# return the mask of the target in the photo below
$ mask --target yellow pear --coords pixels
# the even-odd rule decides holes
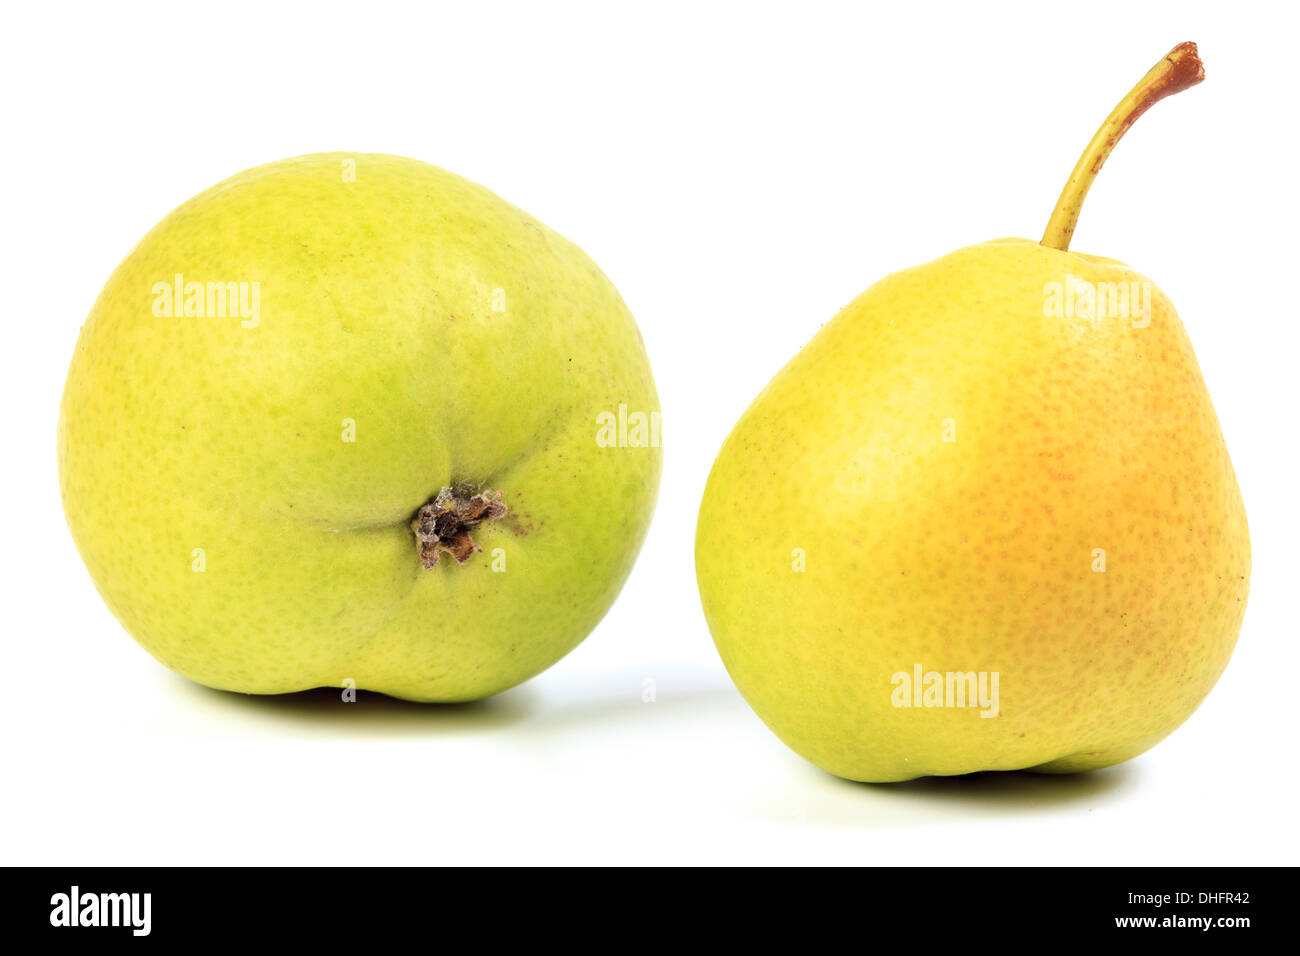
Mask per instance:
[[[235,175],[182,204],[145,236],[111,276],[82,329],[65,386],[58,433],[60,480],[67,522],[94,583],[122,626],[158,660],[197,683],[232,691],[273,695],[329,685],[430,702],[475,700],[510,688],[550,667],[587,636],[618,595],[649,525],[660,473],[659,405],[642,337],[615,287],[578,247],[483,187],[422,161],[380,154],[326,153],[281,160]]]
[[[1191,715],[1224,670],[1243,621],[1250,565],[1247,520],[1224,440],[1188,338],[1173,305],[1149,280],[1120,262],[1067,250],[1081,202],[1107,155],[1135,118],[1158,99],[1199,82],[1204,75],[1194,44],[1185,43],[1161,60],[1107,118],[1074,169],[1041,242],[1011,238],[975,245],[884,278],[845,308],[761,392],[726,440],[710,475],[699,515],[695,561],[704,610],[721,658],[747,702],[784,742],[820,768],[855,781],[892,781],[986,770],[1084,771],[1121,762],[1152,747]]]

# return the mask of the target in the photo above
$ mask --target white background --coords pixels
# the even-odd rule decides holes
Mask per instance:
[[[1282,3],[858,5],[651,4],[497,8],[356,2],[282,10],[262,3],[10,7],[0,34],[3,107],[4,432],[4,613],[0,851],[5,863],[80,864],[176,863],[823,862],[887,864],[1296,863],[1297,571],[1296,12]],[[53,447],[58,400],[80,323],[115,264],[168,209],[229,174],[280,157],[331,149],[406,153],[478,180],[577,242],[605,269],[639,318],[665,409],[665,475],[654,525],[632,577],[609,616],[578,650],[529,684],[477,706],[425,707],[371,697],[345,708],[331,694],[259,699],[208,691],[166,671],[128,638],[99,600],[62,520]],[[985,238],[1038,235],[1078,153],[1116,100],[1172,45],[1198,40],[1209,80],[1145,115],[1112,157],[1087,202],[1072,248],[1130,261],[1175,301],[1195,345],[1240,478],[1254,539],[1253,591],[1237,652],[1214,693],[1174,736],[1129,764],[1083,777],[991,775],[873,787],[838,781],[800,760],[765,728],[736,693],[715,653],[699,607],[691,558],[695,513],[719,443],[758,390],[841,306],[882,275]]]

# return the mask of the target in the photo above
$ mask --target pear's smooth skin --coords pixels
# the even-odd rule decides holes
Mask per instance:
[[[659,447],[602,447],[596,440],[601,412],[657,412],[659,406],[641,334],[612,284],[579,248],[482,187],[423,162],[387,155],[319,154],[263,165],[222,182],[173,211],[141,241],[112,275],[82,329],[65,387],[57,442],[66,519],[96,586],[122,625],[161,662],[202,685],[257,694],[347,685],[419,701],[465,701],[500,692],[546,669],[581,641],[609,608],[630,570],[651,518],[661,467]],[[460,566],[449,555],[422,569],[409,521],[442,488],[463,482],[501,493],[509,513],[471,532],[481,550]],[[152,287],[178,274],[196,282],[260,282],[260,322],[247,329],[238,317],[156,317]]]
[[[1146,750],[1188,718],[1224,671],[1242,622],[1251,567],[1246,516],[1218,422],[1186,333],[1170,301],[1152,285],[1150,326],[1135,328],[1133,318],[1050,317],[1046,290],[1072,276],[1089,283],[1147,282],[1124,264],[1019,240],[1000,240],[966,248],[883,279],[851,303],[784,368],[751,405],[724,444],[709,477],[697,525],[696,566],[704,610],[722,660],[747,701],[784,743],[821,768],[851,780],[881,782],[985,770],[1085,771],[1118,763]],[[999,673],[998,716],[983,719],[975,707],[894,707],[894,676],[918,665],[926,671]]]

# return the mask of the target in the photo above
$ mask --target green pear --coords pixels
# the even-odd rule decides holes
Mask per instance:
[[[1251,552],[1243,504],[1217,419],[1186,333],[1171,302],[1150,282],[1121,262],[1067,251],[1083,196],[1119,136],[1149,104],[1204,77],[1194,44],[1182,44],[1161,61],[1116,108],[1078,162],[1041,242],[1010,238],[976,245],[886,277],[849,304],[767,385],[726,439],[709,477],[698,520],[695,562],[703,607],[719,653],[739,689],[761,719],[796,752],[832,774],[859,781],[892,781],[986,770],[1082,771],[1116,764],[1150,748],[1190,716],[1223,672],[1239,632],[1247,594]]]
[[[64,392],[57,440],[66,520],[92,578],[117,620],[157,659],[192,680],[224,690],[272,694],[322,686],[354,687],[419,701],[466,701],[508,689],[547,668],[582,641],[608,609],[629,573],[651,519],[661,467],[658,400],[640,331],[612,284],[579,248],[486,189],[433,166],[393,155],[320,154],[263,165],[226,180],[177,208],[145,236],[113,273],[81,330]]]

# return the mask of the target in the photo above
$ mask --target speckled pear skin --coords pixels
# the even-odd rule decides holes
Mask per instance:
[[[784,742],[815,765],[850,780],[882,782],[986,770],[1083,771],[1115,764],[1149,749],[1189,717],[1219,678],[1235,645],[1246,603],[1251,556],[1243,504],[1217,419],[1186,333],[1171,303],[1152,285],[1149,327],[1135,329],[1132,318],[1048,317],[1045,306],[1048,283],[1148,281],[1121,263],[1014,239],[966,248],[882,279],[845,308],[767,385],[726,439],[709,478],[699,514],[695,558],[704,612],[724,665],[753,709]],[[971,707],[894,707],[892,674],[925,671],[999,673],[999,714],[985,719]],[[801,548],[807,570],[795,570]]]
[[[58,432],[60,478],[67,521],[94,583],[121,624],[158,660],[196,682],[232,691],[274,693],[345,684],[419,701],[465,701],[500,692],[544,670],[577,645],[605,614],[630,571],[652,515],[661,467],[659,447],[601,447],[596,416],[619,408],[658,413],[659,405],[640,331],[611,283],[579,248],[482,187],[422,162],[386,155],[319,154],[263,165],[222,182],[174,210],[141,241],[112,275],[82,328],[67,380]],[[423,569],[409,521],[440,489],[463,482],[501,493],[509,513],[473,529],[479,553]],[[260,282],[260,318],[252,328],[239,317],[157,317],[151,288],[177,274],[199,282]]]

